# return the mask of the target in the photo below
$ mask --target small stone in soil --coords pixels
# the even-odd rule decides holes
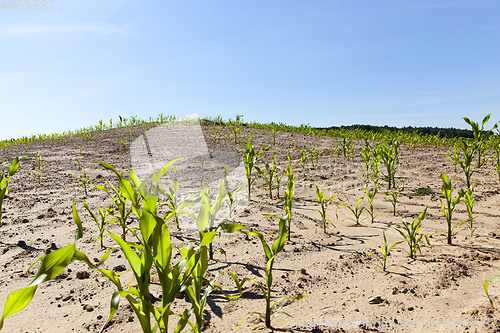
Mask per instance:
[[[125,271],[126,269],[125,265],[121,264],[122,265],[117,265],[113,267],[113,271],[120,272]]]
[[[85,271],[81,271],[76,273],[78,274],[76,275],[78,279],[84,279],[90,277],[90,273],[89,273]]]
[[[379,304],[383,302],[384,301],[381,296],[376,296],[374,297],[369,299],[369,304]]]

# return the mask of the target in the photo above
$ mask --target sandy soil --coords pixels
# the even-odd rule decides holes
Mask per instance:
[[[395,328],[406,325],[405,331],[426,332],[457,331],[500,332],[500,323],[491,329],[477,328],[479,320],[500,318],[499,309],[491,310],[483,288],[483,282],[499,273],[499,179],[489,162],[472,179],[481,184],[476,190],[475,212],[478,217],[474,222],[478,228],[471,238],[465,225],[454,237],[452,246],[446,244],[446,238],[436,234],[431,237],[432,248],[426,248],[412,261],[403,249],[394,249],[388,262],[411,268],[390,267],[386,273],[375,267],[375,260],[366,253],[380,254],[384,229],[390,245],[403,239],[390,225],[401,224],[402,217],[411,222],[428,206],[421,232],[430,234],[446,232],[446,225],[439,200],[442,182],[439,175],[444,172],[452,178],[463,178],[446,155],[452,151],[448,148],[420,147],[413,150],[406,146],[401,147],[400,158],[408,163],[400,166],[397,177],[406,183],[396,217],[390,210],[392,205],[384,199],[385,186],[375,199],[376,223],[365,220],[358,226],[347,218],[352,216],[345,206],[338,208],[339,218],[335,217],[336,198],[328,210],[328,217],[337,227],[328,226],[329,235],[323,232],[314,189],[306,188],[313,183],[336,194],[343,193],[354,203],[364,195],[363,206],[367,205],[364,189],[369,183],[364,176],[359,154],[350,160],[340,157],[332,157],[331,148],[338,144],[328,137],[314,137],[292,133],[279,133],[271,152],[278,148],[278,159],[281,169],[287,164],[285,153],[293,147],[312,146],[324,151],[315,167],[308,165],[304,176],[297,166],[291,238],[275,261],[273,292],[275,298],[303,294],[310,297],[300,300],[285,300],[277,305],[277,311],[285,311],[294,317],[278,316],[273,322],[272,332],[389,332],[394,330],[376,325],[377,321]],[[73,174],[80,175],[84,172],[94,180],[106,180],[117,186],[116,176],[93,162],[106,162],[125,172],[133,166],[129,143],[124,151],[117,142],[126,138],[139,138],[144,129],[139,126],[133,129],[116,129],[94,134],[93,139],[84,141],[77,137],[67,143],[45,142],[14,146],[0,152],[0,160],[39,152],[48,163],[40,183],[31,175],[33,168],[30,160],[23,158],[18,172],[13,178],[4,206],[3,224],[0,228],[0,304],[4,304],[8,293],[28,285],[34,273],[25,273],[34,261],[50,251],[72,243],[77,229],[72,219],[71,206],[75,202],[84,225],[84,238],[76,246],[92,259],[101,257],[105,252],[94,240],[98,230],[81,203],[84,199],[97,214],[97,206],[106,207],[111,200],[102,192],[93,188],[86,197]],[[3,332],[97,332],[106,320],[114,287],[107,279],[80,263],[73,263],[56,279],[41,285],[28,309],[7,318]],[[219,270],[231,270],[239,276],[265,280],[265,264],[262,247],[259,241],[236,232],[216,239],[215,244],[225,250],[227,256],[217,253],[209,268],[210,275]],[[259,289],[249,283],[240,299],[228,300],[217,290],[212,293],[207,308],[205,332],[236,332],[240,320],[250,311],[264,312],[265,302]],[[284,210],[276,198],[270,199],[260,179],[252,186],[252,203],[241,207],[235,218],[237,222],[264,234],[268,240],[275,238],[278,221],[262,214],[284,215]],[[228,165],[235,171],[242,163],[234,160],[235,149],[242,149],[241,144],[215,142],[208,126],[202,126],[208,156],[223,166],[226,157]],[[106,332],[141,332],[140,324],[124,300]],[[257,149],[269,145],[271,138],[268,132],[245,128],[243,138],[256,131],[253,142]],[[171,233],[177,244],[198,238],[194,232],[172,228]],[[116,250],[104,265],[109,269],[128,264],[120,250]],[[238,331],[248,332],[261,322],[257,316],[249,316]],[[222,274],[217,281],[229,292],[236,292],[229,275]],[[468,214],[462,203],[454,215],[454,222],[465,220]],[[475,328],[453,327],[453,318],[462,319],[462,325],[476,319]],[[438,194],[418,196],[414,192],[420,187],[428,187]],[[174,313],[189,306],[185,296],[174,305]],[[499,308],[500,284],[489,287]],[[82,170],[77,170],[74,161],[83,157],[85,162]],[[152,280],[152,295],[159,297],[158,285]],[[108,236],[104,243],[108,248],[114,245]],[[121,276],[124,283],[131,279],[130,273]],[[314,321],[323,325],[314,329],[309,325]],[[129,226],[136,227],[138,222],[136,217]],[[345,328],[333,328],[337,323]],[[119,231],[118,226],[112,226],[112,230]]]

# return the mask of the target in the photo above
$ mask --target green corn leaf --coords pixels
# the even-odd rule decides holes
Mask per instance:
[[[500,281],[500,275],[498,275],[489,280],[486,280],[484,283],[484,288],[486,295],[487,295],[490,302],[492,309],[494,309],[493,301],[489,295],[488,290],[488,285],[491,283],[495,283]]]
[[[76,241],[80,240],[83,236],[83,232],[82,223],[80,218],[76,209],[75,203],[73,202],[72,210],[73,212],[73,217],[74,221],[78,228],[77,233],[75,237],[75,241]]]
[[[99,332],[100,333],[102,333],[105,329],[114,316],[118,308],[120,301],[121,298],[120,291],[115,291],[112,296],[110,306],[110,313],[105,323]]]
[[[12,177],[16,172],[19,166],[19,157],[16,157],[12,162],[10,167],[9,168],[9,177]]]
[[[155,264],[157,268],[162,270],[162,272],[167,272],[169,268],[171,257],[171,250],[172,252],[170,235],[167,228],[165,224],[161,225],[161,230],[155,257]]]
[[[133,271],[136,276],[137,280],[139,281],[142,276],[141,261],[139,257],[130,247],[127,243],[120,238],[114,234],[110,232],[109,234],[111,238],[117,242],[126,256],[126,258],[130,264]]]
[[[65,269],[67,265],[71,262],[76,249],[76,245],[74,243],[50,253],[43,258],[40,266],[29,286],[34,286],[54,278]]]
[[[37,284],[33,286],[29,287],[18,290],[9,294],[6,301],[2,318],[0,320],[0,330],[2,329],[4,320],[10,316],[24,309],[31,301],[34,295],[37,288]]]
[[[280,217],[279,228],[279,236],[275,241],[272,246],[272,250],[274,255],[280,252],[283,248],[285,244],[287,235],[287,227],[290,219],[289,214],[288,214],[281,218]]]

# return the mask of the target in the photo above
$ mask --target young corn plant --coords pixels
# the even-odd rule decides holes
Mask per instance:
[[[314,167],[318,164],[319,160],[319,158],[321,155],[325,150],[317,150],[314,145],[312,145],[312,149],[310,153],[311,160],[312,164],[312,167]]]
[[[272,141],[269,143],[273,146],[275,146],[276,142],[275,144],[277,134],[281,133],[280,132],[273,128],[272,130],[271,128],[270,136],[272,137]]]
[[[472,177],[475,172],[487,162],[483,158],[483,162],[478,162],[474,165],[473,163],[477,156],[479,157],[481,146],[480,148],[480,143],[476,142],[469,143],[468,141],[462,139],[461,144],[462,153],[458,156],[452,154],[446,156],[450,158],[457,164],[458,164],[464,173],[465,180],[459,180],[465,184],[468,189],[475,184],[472,183]],[[463,155],[463,157],[459,156]]]
[[[121,236],[124,241],[126,240],[126,235],[129,229],[127,226],[127,220],[132,212],[139,217],[138,209],[139,205],[138,201],[139,197],[136,191],[129,191],[130,182],[123,177],[123,170],[120,174],[115,168],[108,164],[103,162],[98,162],[98,164],[104,167],[104,168],[113,172],[119,177],[119,189],[117,189],[107,181],[104,183],[109,186],[114,194],[113,196],[107,188],[100,185],[94,186],[104,192],[112,199],[112,202],[118,211],[118,215],[112,215],[116,218],[109,222],[111,223],[119,223],[122,229],[122,234]],[[130,209],[127,204],[127,199],[131,202]]]
[[[293,201],[295,185],[294,182],[297,180],[293,178],[293,168],[289,166],[288,168],[287,166],[286,173],[288,178],[287,183],[287,187],[284,196],[283,204],[288,217],[287,222],[288,220],[288,228],[287,230],[288,238],[289,242],[291,238],[291,229],[292,209]]]
[[[278,200],[280,199],[280,195],[281,183],[283,178],[286,174],[286,170],[285,170],[282,172],[277,171],[275,177],[274,176],[275,182],[274,187],[275,185],[276,196]]]
[[[353,156],[355,152],[354,143],[353,139],[347,136],[344,136],[340,139],[334,139],[334,141],[339,143],[340,144],[342,149],[342,153],[345,158],[350,159],[352,155]]]
[[[86,174],[85,170],[82,176],[77,176],[73,174],[71,176],[75,177],[79,182],[78,184],[84,191],[85,196],[89,195],[88,194],[88,190],[90,186],[91,181],[91,177],[86,175]]]
[[[236,196],[237,192],[241,189],[242,185],[231,190],[227,190],[226,194],[227,194],[228,213],[228,217],[230,220],[233,219],[233,213],[236,207],[237,207],[236,200]]]
[[[477,227],[474,227],[473,222],[473,220],[477,218],[477,215],[475,218],[473,215],[473,208],[474,204],[473,193],[471,189],[470,189],[465,192],[464,202],[467,208],[468,215],[468,219],[466,221],[467,226],[469,229],[470,233],[470,237],[472,237],[474,232],[477,230]]]
[[[372,165],[371,154],[372,154],[372,150],[369,144],[367,138],[365,141],[365,145],[366,146],[361,149],[360,154],[362,158],[364,163],[365,163],[364,170],[366,174],[366,178],[369,178]]]
[[[265,162],[265,171],[264,171],[262,169],[255,165],[254,167],[257,171],[262,179],[264,180],[266,187],[260,188],[268,191],[270,198],[271,199],[272,199],[273,187],[272,189],[277,173],[276,153],[277,152],[273,153],[273,159],[271,167],[268,162],[268,161]],[[267,170],[267,175],[266,172]]]
[[[222,208],[225,202],[225,198],[227,194],[226,187],[225,188],[226,179],[224,179],[221,184],[219,188],[217,196],[214,202],[210,201],[210,196],[209,194],[210,188],[206,188],[202,190],[202,197],[201,195],[202,205],[206,206],[207,214],[206,218],[203,219],[207,221],[206,226],[208,232],[213,232],[220,235],[221,231],[220,230],[225,223],[229,221],[228,219],[224,219],[216,227],[215,222],[217,215]],[[214,251],[213,246],[211,241],[209,247],[209,259],[212,260],[214,259]],[[223,249],[219,248],[221,252],[225,253]]]
[[[447,236],[447,242],[450,246],[452,243],[452,233],[455,228],[462,226],[464,222],[460,222],[452,226],[452,215],[455,210],[457,205],[462,202],[462,198],[466,195],[466,191],[462,189],[458,192],[458,196],[454,199],[452,198],[453,192],[453,185],[452,180],[448,180],[447,174],[442,174],[441,178],[443,181],[442,190],[442,194],[446,201],[445,204],[441,198],[440,199],[442,206],[442,212],[445,217],[447,221],[447,234],[443,236]]]
[[[494,306],[493,301],[489,294],[488,289],[489,284],[491,283],[495,283],[500,281],[500,275],[498,275],[489,280],[486,280],[484,283],[484,290],[487,296],[490,303],[492,309],[494,309]]]
[[[12,160],[10,167],[9,166],[7,174],[8,175],[4,174],[4,171],[0,171],[0,226],[2,226],[2,218],[3,208],[2,210],[3,201],[5,197],[8,193],[8,186],[11,180],[13,175],[16,173],[19,166],[19,157],[17,157]],[[7,160],[5,159],[0,162],[0,165],[4,163]]]
[[[264,151],[268,151],[270,147],[266,147],[256,153],[254,146],[251,143],[252,138],[255,133],[252,133],[248,139],[246,147],[245,146],[246,151],[244,156],[245,170],[246,175],[248,184],[248,201],[251,202],[251,186],[257,178],[252,179],[251,173],[255,165],[256,161]]]
[[[397,201],[400,195],[403,191],[405,186],[404,181],[402,181],[402,185],[401,187],[397,186],[397,191],[394,192],[392,191],[385,192],[385,194],[391,196],[389,197],[384,197],[384,199],[388,201],[392,204],[394,216],[396,216],[397,208],[398,207],[403,206],[405,205],[398,204]]]
[[[164,218],[169,214],[173,214],[173,220],[178,230],[180,230],[179,221],[179,216],[183,214],[186,208],[194,206],[199,200],[199,198],[179,200],[178,195],[180,184],[176,176],[175,167],[174,169],[174,175],[172,181],[172,185],[168,184],[168,191],[162,191],[161,187],[159,188],[161,193],[167,200],[167,204],[162,204],[159,206],[166,206],[170,209],[169,213],[165,214]],[[157,184],[163,175],[164,174],[159,173],[155,176],[158,178],[154,180]]]
[[[104,238],[104,233],[105,233],[110,222],[106,222],[107,217],[113,212],[113,204],[111,204],[107,207],[105,211],[100,207],[99,206],[100,219],[98,219],[94,213],[91,210],[88,204],[84,201],[83,202],[84,206],[86,210],[87,210],[89,214],[96,223],[98,227],[99,231],[99,235],[96,237],[99,239],[100,243],[101,249],[104,248],[103,240]]]
[[[318,202],[321,206],[321,210],[317,209],[321,216],[323,225],[322,226],[324,233],[327,234],[327,222],[331,224],[333,227],[337,227],[331,222],[331,220],[326,218],[326,214],[328,207],[330,204],[338,195],[333,195],[329,198],[331,199],[326,199],[326,196],[330,190],[329,188],[324,194],[321,190],[317,185],[313,184],[312,184],[307,187],[312,189],[313,185],[316,189],[316,194]]]
[[[194,315],[196,320],[195,324],[188,323],[196,333],[202,332],[204,325],[203,317],[208,297],[212,291],[214,286],[218,286],[221,289],[219,285],[215,284],[215,281],[219,275],[219,271],[209,282],[205,277],[208,267],[208,262],[210,250],[206,247],[211,245],[215,236],[221,233],[232,233],[238,230],[248,229],[242,225],[236,224],[220,224],[216,230],[210,230],[209,224],[212,220],[213,208],[210,202],[207,191],[201,194],[201,207],[197,219],[197,225],[200,238],[200,242],[196,248],[191,243],[183,250],[194,253],[199,253],[200,259],[193,268],[191,281],[185,291],[188,296],[192,305],[191,311]],[[202,290],[203,283],[207,285],[206,290]],[[232,275],[234,280],[235,274],[229,271],[228,272]],[[236,277],[238,289],[241,289]],[[229,296],[229,298],[236,298],[240,296]]]
[[[413,223],[409,223],[402,219],[403,225],[398,225],[394,226],[404,239],[408,245],[409,251],[405,250],[410,256],[410,258],[415,259],[417,252],[421,253],[421,248],[426,247],[431,247],[429,236],[426,234],[419,234],[421,227],[422,221],[425,217],[427,206],[417,219],[415,219]],[[421,244],[421,241],[424,236],[427,244]]]
[[[371,223],[375,223],[375,218],[379,216],[382,216],[382,214],[376,215],[375,216],[373,202],[375,197],[378,193],[378,185],[375,183],[373,188],[366,188],[365,192],[368,198],[368,202],[369,206],[365,209],[368,213],[369,214],[371,219]]]
[[[381,174],[380,169],[382,158],[382,149],[381,147],[378,143],[372,150],[372,155],[370,173],[369,179],[370,177],[374,182],[374,186],[378,186],[379,179]]]
[[[339,196],[339,200],[343,202],[343,203],[337,206],[336,211],[336,216],[338,220],[338,208],[343,206],[347,208],[351,211],[354,216],[354,218],[346,218],[341,221],[347,220],[351,220],[357,223],[356,224],[356,225],[360,225],[360,221],[361,222],[367,218],[360,219],[363,210],[366,210],[366,207],[359,207],[360,203],[364,198],[362,197],[358,200],[355,207],[351,207],[349,204],[349,200],[346,196],[344,200],[340,197]]]
[[[462,118],[466,123],[470,125],[473,131],[474,139],[475,144],[476,142],[478,152],[477,159],[477,166],[479,167],[485,163],[486,153],[486,143],[490,136],[492,135],[493,131],[497,129],[499,124],[497,123],[489,130],[484,130],[484,125],[489,121],[491,114],[487,114],[483,119],[481,124],[481,128],[479,128],[479,123],[472,121],[466,117]]]
[[[388,189],[391,189],[395,183],[395,176],[397,169],[400,164],[399,159],[399,151],[400,145],[399,141],[395,140],[390,145],[382,144],[381,149],[381,157],[384,164],[386,168],[387,174],[383,176],[388,183]]]
[[[406,267],[401,265],[393,264],[387,265],[387,258],[390,254],[390,251],[396,246],[404,242],[405,241],[400,241],[395,243],[391,246],[389,248],[387,241],[385,233],[385,231],[383,231],[383,240],[384,242],[382,248],[382,259],[379,257],[369,253],[366,254],[376,259],[379,262],[375,265],[383,271],[385,271],[389,268],[394,266],[397,267],[401,267],[406,269],[408,270],[410,269]]]
[[[37,152],[38,153],[33,153],[33,157],[31,158],[34,169],[31,174],[37,179],[39,184],[41,184],[41,179],[46,167],[47,163],[47,161],[43,160],[42,155],[41,153]]]
[[[307,147],[305,146],[304,145],[302,149],[297,148],[293,148],[300,152],[301,156],[299,161],[301,165],[303,172],[303,176],[305,176],[305,172],[307,164],[307,161],[310,156],[310,153],[307,153]]]
[[[282,298],[275,302],[271,302],[271,297],[273,278],[273,266],[277,254],[282,251],[286,241],[287,233],[287,224],[289,224],[289,216],[288,214],[280,218],[273,215],[265,214],[265,216],[273,216],[280,219],[279,226],[279,234],[271,247],[267,244],[264,237],[261,233],[253,231],[241,231],[250,237],[258,237],[260,240],[264,249],[266,260],[266,284],[261,283],[258,279],[249,279],[247,280],[257,284],[263,293],[265,298],[266,304],[265,313],[255,312],[249,312],[243,317],[238,327],[238,330],[245,319],[245,318],[251,315],[257,315],[263,318],[265,327],[270,328],[272,320],[282,313],[290,317],[292,316],[287,313],[283,312],[272,313],[274,308],[280,301],[287,299],[302,299],[309,296],[299,295]],[[261,328],[259,325],[253,329]]]
[[[81,171],[84,166],[85,162],[85,157],[81,157],[79,158],[74,161],[73,161],[76,165],[76,169],[79,171]]]
[[[121,145],[121,149],[124,150],[125,150],[127,145],[128,137],[124,138],[126,139],[119,141],[117,141],[115,142]]]

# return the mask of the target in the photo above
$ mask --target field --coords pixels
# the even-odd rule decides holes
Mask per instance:
[[[273,259],[270,301],[293,296],[276,304],[273,313],[284,312],[272,321],[272,328],[263,327],[262,332],[389,332],[401,326],[412,332],[446,331],[499,332],[500,285],[490,284],[489,289],[495,310],[491,306],[483,286],[484,282],[499,274],[500,264],[499,198],[499,178],[489,145],[484,146],[483,164],[471,175],[474,220],[470,221],[466,203],[458,202],[451,218],[451,226],[467,221],[454,229],[448,239],[448,224],[440,203],[448,204],[442,194],[444,173],[453,183],[452,200],[466,193],[464,171],[450,157],[461,141],[424,138],[427,142],[401,138],[393,183],[388,190],[386,162],[381,159],[379,177],[373,175],[373,158],[367,165],[359,152],[372,152],[380,138],[373,136],[366,144],[357,133],[340,136],[315,135],[305,127],[301,131],[289,132],[282,126],[280,131],[244,123],[203,120],[187,122],[178,128],[165,122],[136,124],[99,130],[72,137],[53,137],[5,146],[0,152],[1,170],[7,169],[14,157],[22,155],[17,172],[12,176],[3,205],[0,247],[0,303],[3,307],[10,292],[29,286],[40,264],[27,271],[37,259],[73,244],[78,230],[72,203],[81,220],[83,233],[75,248],[88,256],[90,263],[119,277],[123,289],[148,285],[147,298],[140,290],[140,303],[162,308],[161,275],[155,265],[145,281],[135,282],[129,253],[122,251],[126,243],[110,238],[108,230],[120,239],[125,229],[129,252],[138,253],[146,247],[141,241],[140,217],[164,224],[170,236],[171,268],[189,255],[179,249],[192,243],[193,277],[197,271],[207,279],[186,280],[187,285],[207,291],[205,314],[197,327],[194,310],[183,332],[199,328],[206,332],[235,332],[247,312],[266,312],[266,257],[258,231],[270,246],[279,239],[272,249]],[[117,287],[101,272],[80,261],[62,264],[62,272],[51,280],[41,283],[27,308],[6,318],[2,332],[99,332],[109,316],[111,299]],[[101,248],[98,225],[84,206],[84,200],[99,222],[114,196],[115,207],[105,221],[120,220],[119,204],[126,188],[118,185],[119,176],[98,162],[108,163],[130,181],[130,169],[144,181],[154,173],[150,165],[159,166],[178,157],[186,157],[174,163],[160,184],[169,195],[168,186],[173,187],[174,166],[179,185],[177,199],[189,198],[192,202],[181,215],[180,203],[146,208],[145,199],[125,200],[126,221],[113,223],[103,228]],[[220,213],[212,219],[214,228],[201,234],[214,240],[200,245],[200,207],[215,207],[226,166],[228,173],[224,189],[234,190],[236,206],[228,228],[215,231],[223,216],[229,217],[227,190],[222,195]],[[141,332],[141,322],[126,299],[122,298],[115,314],[104,332]],[[254,167],[249,202],[244,158],[254,147],[255,155],[252,159],[265,177],[283,175],[278,199],[274,182],[269,186]],[[171,312],[181,315],[193,305],[187,291],[171,293]],[[403,217],[410,224],[423,216],[413,252],[403,237]],[[248,332],[265,322],[256,314],[245,317],[238,331]],[[315,184],[329,200],[334,194],[323,221],[315,188]],[[263,290],[253,281],[244,282],[241,295],[229,270],[241,281],[244,277],[260,281]],[[398,242],[387,257],[386,268],[383,263],[384,234],[389,247]],[[374,193],[376,183],[378,191],[373,198],[373,222],[369,212],[368,193]],[[179,319],[171,314],[167,332],[173,332]],[[236,297],[228,298],[215,286],[206,287],[214,277],[224,292]],[[267,172],[265,161],[271,171],[274,152],[277,173]],[[290,164],[293,170],[292,182],[285,172]],[[149,240],[155,258],[157,240]],[[213,187],[200,197],[200,186]],[[117,196],[104,181],[113,186],[122,196]],[[173,204],[160,195],[160,204]],[[213,260],[203,257],[213,249]],[[143,140],[146,131],[156,134]],[[395,146],[386,141],[387,150]],[[471,164],[477,165],[477,154]],[[179,213],[177,228],[175,212]]]

